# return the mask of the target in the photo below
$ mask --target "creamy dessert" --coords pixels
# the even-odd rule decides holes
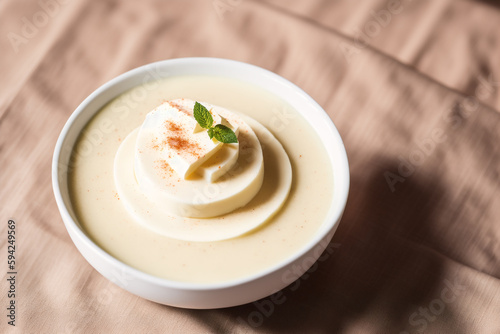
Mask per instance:
[[[143,124],[128,135],[118,149],[114,161],[114,177],[118,194],[128,212],[137,221],[155,232],[176,239],[191,241],[216,241],[236,237],[250,231],[270,219],[280,208],[286,200],[292,182],[292,173],[289,158],[278,140],[263,126],[253,119],[207,103],[199,104],[214,116],[216,127],[225,122],[234,134],[235,143],[224,143],[208,136],[209,129],[203,130],[195,120],[193,112],[196,101],[185,99],[177,99],[164,102],[148,114]],[[272,157],[273,164],[264,175],[264,155],[259,137],[266,140],[267,155]],[[271,192],[274,196],[264,199],[263,194]]]
[[[79,221],[88,235],[105,250],[121,261],[147,273],[172,280],[203,283],[228,281],[260,272],[290,256],[308,242],[323,222],[332,199],[332,169],[319,138],[305,120],[290,105],[259,88],[233,79],[198,76],[183,76],[170,78],[138,86],[109,103],[89,122],[75,146],[69,178],[72,202]],[[211,118],[206,124],[199,114]]]

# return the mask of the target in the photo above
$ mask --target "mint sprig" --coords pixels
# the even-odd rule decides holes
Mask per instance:
[[[194,117],[195,119],[202,128],[209,129],[212,127],[213,123],[213,119],[211,113],[207,110],[208,109],[196,101],[194,107],[193,111]]]
[[[220,142],[225,143],[237,143],[238,141],[237,137],[233,130],[228,127],[224,125],[220,124],[213,126],[213,118],[211,114],[206,107],[199,103],[195,102],[193,113],[195,119],[201,127],[206,129],[210,139],[214,138]]]
[[[237,137],[234,132],[230,128],[226,126],[221,124],[217,124],[216,126],[209,129],[208,130],[208,134],[211,139],[215,137],[219,142],[226,143],[237,143],[238,141]]]

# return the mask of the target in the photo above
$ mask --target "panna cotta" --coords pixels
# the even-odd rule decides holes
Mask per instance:
[[[207,132],[198,128],[193,116],[195,101],[187,99],[177,99],[162,103],[147,115],[143,124],[128,135],[121,144],[114,158],[114,175],[117,192],[127,211],[141,224],[157,233],[176,239],[191,241],[215,241],[233,238],[248,232],[269,220],[281,207],[287,198],[292,182],[292,170],[288,156],[279,141],[261,124],[247,116],[239,115],[226,109],[206,103],[202,103],[215,117],[215,122],[224,122],[237,132],[238,143],[223,143],[208,137]],[[266,138],[266,154],[264,155],[259,138]],[[205,176],[221,170],[226,170],[216,178]],[[264,163],[266,159],[271,165],[264,174]],[[272,197],[264,198],[266,193],[273,193]]]
[[[149,274],[174,281],[207,283],[226,282],[262,272],[288,258],[311,240],[325,220],[333,197],[333,181],[332,166],[321,140],[306,120],[287,103],[261,88],[230,78],[195,75],[182,75],[145,83],[129,90],[108,103],[89,121],[74,147],[68,177],[71,202],[81,227],[94,242],[115,258],[130,266]],[[209,137],[207,128],[200,125],[193,115],[196,101],[210,111],[213,122],[210,127],[224,125],[236,135],[238,142],[222,143]]]

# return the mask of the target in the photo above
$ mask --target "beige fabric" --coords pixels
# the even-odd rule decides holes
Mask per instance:
[[[1,273],[7,272],[7,219],[13,217],[17,223],[17,327],[7,326],[7,278],[1,279],[1,332],[51,333],[272,333],[498,333],[500,329],[500,198],[500,149],[499,45],[500,9],[493,2],[437,1],[403,1],[384,28],[372,14],[389,9],[389,1],[230,1],[163,1],[5,0],[0,3],[0,217]],[[299,85],[322,105],[334,121],[345,141],[351,168],[351,192],[345,215],[329,249],[331,253],[308,273],[277,296],[252,304],[221,310],[183,310],[156,304],[129,294],[102,277],[80,256],[65,230],[53,198],[50,176],[51,155],[59,132],[74,108],[98,86],[126,70],[157,60],[190,56],[209,56],[236,59],[270,69]],[[361,42],[355,28],[365,29],[366,24],[373,36]],[[12,32],[23,38],[14,49]]]

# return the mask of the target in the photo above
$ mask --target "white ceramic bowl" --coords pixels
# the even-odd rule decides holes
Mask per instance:
[[[310,268],[320,256],[330,241],[340,221],[347,199],[349,187],[349,169],[345,149],[339,133],[325,111],[305,92],[287,80],[267,70],[251,65],[235,61],[215,58],[180,58],[153,63],[132,70],[113,79],[97,89],[78,106],[65,125],[58,139],[54,152],[52,170],[53,188],[57,204],[69,235],[80,252],[91,265],[105,277],[132,293],[155,302],[179,307],[204,309],[227,307],[248,303],[265,297],[284,288],[291,283],[290,277],[296,278]],[[121,262],[104,251],[89,238],[78,222],[70,201],[67,176],[69,159],[76,139],[87,122],[108,102],[120,94],[140,84],[163,77],[194,74],[222,76],[241,80],[261,87],[293,105],[316,130],[325,146],[333,167],[334,182],[333,201],[325,221],[312,239],[303,247],[280,263],[271,268],[237,280],[218,284],[198,284],[173,281],[146,274]]]

